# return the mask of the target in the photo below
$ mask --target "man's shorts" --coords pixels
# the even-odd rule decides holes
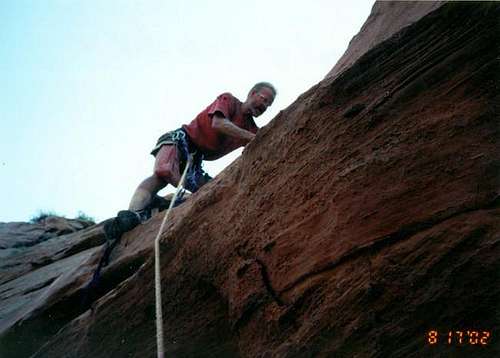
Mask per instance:
[[[179,154],[179,173],[183,173],[187,161],[188,154],[193,154],[193,164],[186,178],[185,187],[192,192],[196,191],[212,178],[202,170],[203,155],[193,143],[183,128],[180,128],[166,133],[159,138],[155,147],[151,152],[152,155],[156,157],[162,146],[167,145],[175,145]],[[164,166],[169,169],[167,171],[172,171],[175,166],[173,163],[155,163],[155,166]]]
[[[152,155],[155,156],[163,145],[181,145],[180,140],[185,139],[187,143],[189,152],[194,153],[198,150],[187,134],[183,128],[180,128],[175,130],[168,132],[160,136],[154,148],[151,152]]]

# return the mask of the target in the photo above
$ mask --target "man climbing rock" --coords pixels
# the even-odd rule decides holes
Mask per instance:
[[[215,160],[250,142],[255,136],[258,128],[252,117],[259,117],[272,103],[276,94],[274,86],[266,82],[260,82],[253,86],[249,92],[246,101],[242,103],[235,97],[229,93],[223,93],[211,104],[199,114],[187,125],[161,136],[151,154],[155,156],[154,173],[139,184],[133,196],[129,206],[130,211],[140,212],[148,206],[156,193],[169,184],[177,186],[187,160],[188,152],[193,154],[194,159],[193,168],[187,177],[186,188],[192,192],[196,191],[209,180],[208,176],[201,171],[201,160]]]
[[[158,199],[157,192],[169,184],[177,186],[179,182],[189,154],[193,155],[193,163],[187,175],[184,187],[193,193],[211,179],[202,169],[202,160],[215,160],[250,142],[254,138],[258,128],[252,118],[262,115],[273,102],[277,92],[274,86],[267,82],[258,82],[250,90],[244,103],[229,93],[224,93],[218,96],[216,100],[200,113],[188,124],[161,136],[151,153],[155,158],[153,174],[142,181],[134,193],[129,206],[129,210],[121,211],[112,226],[108,225],[104,230],[116,236],[132,228],[150,217],[152,206],[158,205]]]

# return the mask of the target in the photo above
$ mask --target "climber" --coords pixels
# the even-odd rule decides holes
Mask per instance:
[[[188,173],[185,188],[194,193],[211,178],[201,170],[201,160],[215,160],[244,145],[253,139],[258,128],[252,117],[259,117],[272,103],[276,94],[274,86],[266,82],[260,82],[253,86],[249,92],[246,101],[242,103],[230,93],[223,93],[194,119],[191,123],[161,136],[151,154],[155,156],[154,173],[143,181],[138,187],[133,195],[128,210],[140,213],[147,207],[157,192],[169,184],[177,186],[180,179],[180,175],[186,162],[188,152],[193,154],[194,161],[192,171]]]
[[[193,193],[212,178],[201,169],[202,160],[215,160],[248,143],[254,138],[258,129],[252,117],[259,117],[273,102],[277,91],[273,85],[267,82],[258,82],[250,90],[244,103],[239,100],[231,94],[226,92],[220,95],[189,124],[161,136],[151,153],[155,158],[154,173],[139,184],[133,195],[128,209],[119,213],[118,218],[124,222],[120,231],[126,231],[149,218],[151,214],[151,205],[158,200],[157,192],[169,184],[177,186],[189,153],[193,154],[193,163],[188,173],[184,187]]]

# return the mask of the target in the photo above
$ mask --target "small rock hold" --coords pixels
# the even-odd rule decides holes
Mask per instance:
[[[382,295],[384,291],[384,287],[380,284],[378,283],[374,283],[376,284],[369,284],[369,285],[366,291],[366,297],[370,303],[371,302],[374,301]]]
[[[275,245],[276,243],[275,241],[271,241],[267,243],[263,246],[263,250],[266,252],[270,252]]]
[[[243,265],[239,267],[236,273],[237,277],[239,278],[243,277],[250,265],[248,263],[244,263]]]
[[[365,109],[367,105],[359,103],[354,105],[346,111],[344,112],[343,116],[346,118],[351,118],[355,116]]]

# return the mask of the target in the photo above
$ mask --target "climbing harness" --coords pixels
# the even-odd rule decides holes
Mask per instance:
[[[161,284],[160,265],[160,238],[168,218],[170,212],[176,201],[178,195],[182,188],[188,172],[192,164],[193,160],[192,156],[188,154],[187,162],[175,193],[165,214],[156,237],[154,245],[155,257],[155,292],[156,314],[156,323],[157,345],[157,358],[164,358],[163,322],[162,309]]]
[[[202,164],[204,156],[198,148],[191,141],[189,137],[183,128],[180,128],[164,134],[160,136],[155,147],[150,153],[155,156],[163,145],[175,145],[179,151],[179,160],[181,168],[191,154],[193,159],[191,167],[187,174],[183,187],[193,193],[197,191],[202,186],[212,179],[202,168]],[[183,198],[183,192],[182,191],[179,198]]]

